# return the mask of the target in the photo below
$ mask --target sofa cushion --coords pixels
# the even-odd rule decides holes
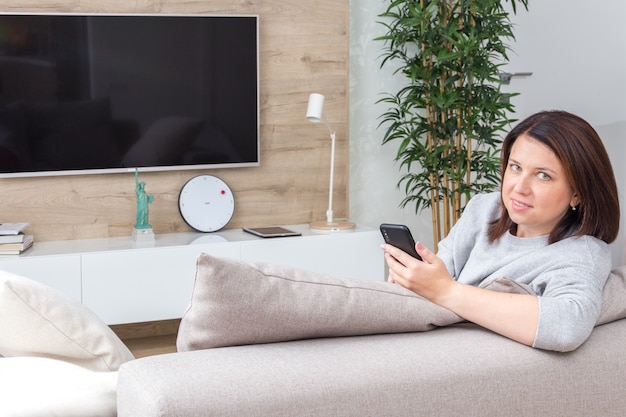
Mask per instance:
[[[602,325],[626,317],[626,266],[620,266],[612,271],[609,276],[603,290],[603,303],[601,313],[596,325]]]
[[[418,296],[414,293],[398,285],[381,282],[348,280],[278,265],[261,263],[251,264],[201,254],[198,259],[196,277],[190,306],[185,313],[180,324],[177,342],[178,351],[183,351],[237,345],[275,342],[311,338],[423,331],[461,321],[457,315]]]
[[[116,394],[118,372],[96,372],[65,362],[46,358],[20,357],[18,358],[0,358],[0,392],[2,396],[0,403],[0,415],[9,417],[39,417],[52,416],[75,417],[115,417],[117,413]]]
[[[626,414],[626,356],[623,352],[626,341],[626,320],[619,320],[595,329],[587,342],[573,352],[563,353],[533,349],[469,323],[456,324],[428,332],[317,339],[258,345],[251,345],[149,356],[125,363],[120,367],[118,386],[118,417],[297,416],[368,417],[391,416],[452,416],[473,417],[498,416],[555,417],[622,416]]]
[[[121,364],[134,358],[132,354],[112,330],[92,312],[75,300],[61,292],[29,279],[0,270],[0,354],[7,357],[22,356],[36,356],[60,359],[92,370],[103,371],[117,370]]]
[[[424,331],[462,321],[459,316],[426,300],[401,286],[384,282],[360,281],[344,279],[273,264],[255,263],[251,264],[202,254],[198,259],[194,288],[190,305],[182,318],[177,339],[177,350],[184,351],[238,345],[277,342],[313,338]],[[604,290],[604,305],[598,325],[626,317],[626,268],[613,271]],[[534,294],[529,287],[503,277],[489,283],[484,288],[501,292]]]

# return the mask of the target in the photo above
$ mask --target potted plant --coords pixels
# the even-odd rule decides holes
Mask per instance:
[[[414,203],[416,212],[429,207],[432,211],[435,250],[439,241],[446,236],[472,195],[497,189],[499,182],[499,151],[502,133],[513,121],[509,115],[514,108],[509,99],[513,94],[501,92],[501,67],[508,62],[506,41],[514,38],[513,27],[503,3],[509,1],[514,14],[518,3],[527,8],[527,0],[394,0],[380,16],[387,30],[386,34],[375,39],[385,42],[381,66],[396,64],[396,73],[403,73],[408,83],[396,93],[386,94],[380,101],[388,104],[389,108],[381,117],[381,125],[386,127],[383,143],[395,142],[398,146],[396,159],[406,171],[397,185],[403,187],[406,195],[400,206]]]

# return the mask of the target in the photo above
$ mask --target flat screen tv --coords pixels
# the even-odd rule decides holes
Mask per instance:
[[[259,120],[258,15],[148,15],[0,14],[0,177],[100,173],[255,166],[259,164]]]

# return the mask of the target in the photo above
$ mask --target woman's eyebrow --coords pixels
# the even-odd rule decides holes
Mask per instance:
[[[533,171],[534,170],[545,171],[549,171],[556,174],[558,171],[554,169],[547,166],[532,166]],[[520,162],[513,158],[509,158],[509,163],[514,163],[517,165],[524,165],[520,163]]]

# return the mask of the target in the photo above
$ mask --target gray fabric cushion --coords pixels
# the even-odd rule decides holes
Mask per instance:
[[[425,331],[463,321],[459,316],[422,298],[400,286],[384,282],[358,281],[339,278],[272,264],[251,264],[201,254],[198,259],[196,276],[191,303],[182,319],[178,334],[177,345],[179,351],[185,351],[237,345],[277,342],[312,338]],[[605,287],[603,312],[597,324],[603,324],[626,316],[626,269],[618,269],[612,273]],[[529,287],[503,277],[490,283],[484,287],[494,291],[534,294]]]
[[[180,324],[177,342],[178,351],[182,351],[239,345],[324,337],[423,331],[461,321],[457,315],[422,298],[398,285],[381,282],[348,280],[278,265],[261,263],[251,264],[202,254],[198,259],[196,276],[191,303]]]
[[[626,317],[626,266],[622,266],[612,271],[604,287],[603,294],[603,302],[601,314],[599,320],[597,321],[597,325],[601,325]]]

